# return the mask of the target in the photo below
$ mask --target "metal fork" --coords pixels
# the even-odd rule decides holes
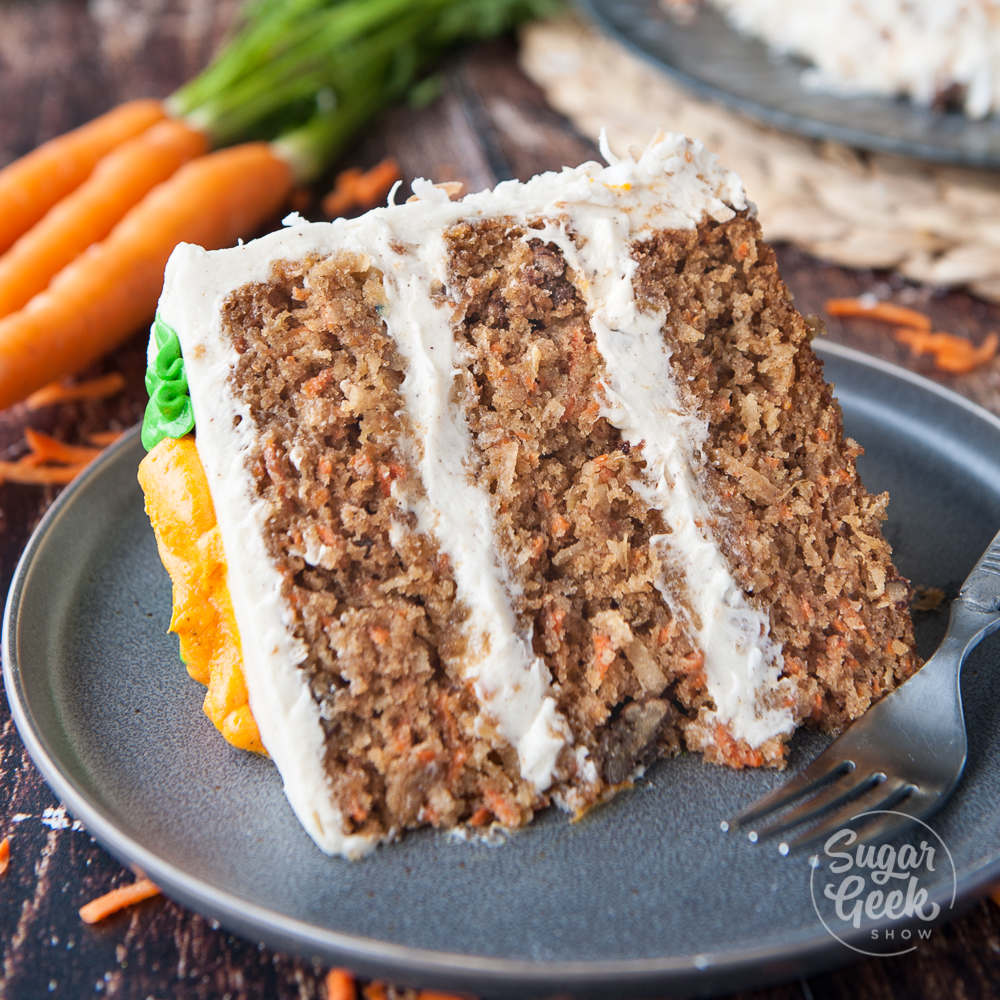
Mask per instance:
[[[793,839],[779,842],[780,853],[818,844],[851,822],[860,842],[892,839],[915,819],[923,820],[942,805],[957,785],[966,764],[967,740],[959,680],[965,657],[983,638],[1000,628],[1000,536],[998,532],[976,564],[953,602],[947,632],[935,653],[916,674],[859,718],[799,775],[721,824],[723,830],[746,829],[752,842],[782,834],[806,823],[814,824]]]

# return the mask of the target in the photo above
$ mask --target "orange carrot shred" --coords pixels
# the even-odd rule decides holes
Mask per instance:
[[[333,968],[328,972],[325,981],[326,1000],[356,1000],[356,993],[354,976],[351,972],[343,968]]]
[[[438,990],[424,989],[417,992],[417,1000],[463,1000],[463,998],[456,994],[443,992]]]
[[[25,438],[32,453],[38,460],[66,464],[81,464],[89,462],[101,454],[102,448],[66,444],[49,435],[31,428],[25,428]]]
[[[5,837],[0,843],[0,876],[4,875],[8,869],[10,858],[10,842],[9,837]]]
[[[161,890],[148,878],[140,878],[130,885],[120,887],[112,890],[84,905],[79,911],[80,918],[86,923],[93,924],[101,921],[127,907],[160,894]]]
[[[363,995],[366,1000],[388,1000],[388,992],[386,986],[382,982],[376,981],[372,981],[363,988]]]
[[[37,464],[37,457],[32,454],[18,461],[0,461],[0,483],[8,482],[26,485],[64,485],[69,483],[88,463],[54,466]]]
[[[930,331],[932,323],[929,317],[919,311],[887,302],[877,302],[870,304],[858,298],[833,298],[826,301],[825,308],[830,316],[848,318],[864,318]]]
[[[378,204],[386,195],[392,186],[400,177],[399,166],[392,157],[383,160],[365,172],[355,168],[349,168],[338,174],[334,187],[323,199],[321,205],[322,210],[328,218],[335,218],[356,208],[368,209]]]
[[[1000,340],[995,332],[987,335],[978,347],[966,338],[943,332],[919,331],[904,327],[896,330],[894,336],[897,341],[907,345],[916,356],[931,354],[935,365],[939,370],[953,374],[966,374],[987,363],[996,356]]]
[[[124,431],[107,430],[88,434],[88,439],[96,446],[103,448],[113,444],[123,436]]]
[[[87,399],[102,399],[116,394],[125,388],[126,380],[120,372],[114,372],[86,381],[70,384],[59,382],[51,383],[42,387],[27,397],[26,404],[29,410],[33,410],[56,404]]]

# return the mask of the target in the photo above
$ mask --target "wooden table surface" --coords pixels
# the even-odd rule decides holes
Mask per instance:
[[[0,999],[102,996],[113,998],[323,998],[324,967],[231,935],[168,900],[151,900],[94,928],[81,924],[76,911],[82,903],[131,877],[86,834],[61,819],[58,804],[23,749],[4,699],[0,699],[0,837],[11,837],[11,868],[0,881]],[[127,97],[164,95],[204,64],[232,18],[236,0],[213,4],[203,0],[7,0],[0,8],[0,164]],[[406,178],[462,179],[471,189],[596,157],[594,146],[545,105],[542,95],[517,69],[514,42],[502,41],[466,50],[447,65],[443,94],[423,110],[397,109],[377,120],[344,159],[364,167],[389,152],[397,158]],[[1000,988],[1000,907],[983,900],[906,957],[849,964],[839,971],[740,996],[771,1000],[810,998],[973,997],[994,995]],[[826,297],[875,290],[929,311],[941,327],[978,339],[1000,325],[1000,309],[959,293],[937,294],[878,273],[845,271],[786,247],[779,249],[784,275],[803,311],[820,313]],[[128,427],[139,419],[145,402],[142,380],[144,336],[138,332],[134,340],[93,370],[125,372],[128,390],[110,400],[26,413],[21,407],[0,416],[0,458],[17,457],[26,424],[75,441],[91,431]],[[0,487],[0,584],[5,592],[21,549],[56,491],[8,484]],[[833,322],[830,337],[877,353],[932,376],[929,364],[913,360],[875,325]],[[941,380],[1000,414],[1000,364],[969,375]]]

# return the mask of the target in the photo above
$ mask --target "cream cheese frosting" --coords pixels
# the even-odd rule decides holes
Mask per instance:
[[[371,846],[372,838],[344,835],[327,787],[318,710],[297,667],[306,651],[293,639],[278,577],[264,551],[261,504],[254,500],[244,458],[254,431],[231,387],[232,352],[221,326],[221,307],[228,294],[247,283],[266,280],[274,261],[342,253],[361,255],[382,273],[386,302],[383,319],[407,365],[401,391],[418,443],[412,456],[423,490],[393,495],[452,559],[459,599],[470,609],[467,625],[474,655],[466,668],[481,705],[518,753],[522,775],[541,793],[557,779],[561,760],[573,761],[584,781],[596,772],[560,714],[548,669],[532,651],[531,635],[519,630],[513,607],[514,584],[500,556],[487,498],[471,476],[472,441],[452,389],[457,363],[448,304],[431,289],[448,283],[444,231],[462,220],[508,216],[532,238],[551,241],[562,250],[589,305],[595,337],[607,371],[605,415],[632,444],[644,443],[648,474],[636,488],[651,508],[661,511],[671,532],[652,541],[685,567],[685,592],[662,591],[705,653],[707,682],[717,716],[734,737],[755,745],[792,727],[791,712],[769,708],[766,695],[780,684],[781,652],[769,637],[767,615],[752,606],[735,582],[712,531],[697,472],[707,428],[681,406],[661,332],[664,315],[640,309],[632,284],[631,245],[656,229],[695,228],[705,217],[723,221],[750,207],[737,176],[722,169],[700,144],[677,135],[661,135],[643,151],[618,159],[603,145],[608,164],[588,163],[468,196],[456,202],[425,180],[412,185],[419,200],[374,210],[357,219],[295,225],[243,246],[209,253],[188,244],[177,247],[168,265],[160,312],[181,339],[196,420],[198,449],[209,480],[227,557],[234,612],[243,638],[250,703],[264,743],[281,773],[288,797],[303,824],[322,849],[355,856]]]

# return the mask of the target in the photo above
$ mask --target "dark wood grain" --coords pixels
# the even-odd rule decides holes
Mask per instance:
[[[11,836],[11,866],[0,887],[0,998],[107,996],[111,998],[322,998],[325,968],[230,935],[170,901],[152,900],[95,928],[82,925],[75,914],[82,902],[133,877],[64,816],[19,742],[4,701],[0,706],[0,836]],[[212,4],[201,0],[46,0],[0,3],[0,163],[129,96],[166,94],[203,64],[233,16],[237,0]],[[362,166],[392,152],[407,178],[461,179],[472,189],[596,156],[592,144],[546,106],[539,92],[516,68],[514,45],[509,41],[475,47],[451,59],[440,99],[424,110],[398,109],[381,116],[344,157]],[[739,997],[743,1000],[938,998],[992,996],[1000,980],[1000,908],[983,901],[904,959],[870,961]],[[821,313],[825,298],[883,288],[929,312],[940,326],[978,339],[1000,324],[1000,309],[959,293],[943,295],[868,272],[846,272],[787,247],[779,249],[783,272],[803,311]],[[129,388],[114,399],[28,413],[21,407],[0,415],[0,456],[19,455],[26,424],[78,441],[89,431],[128,427],[141,416],[144,335],[137,337],[93,370],[125,372]],[[931,374],[1000,413],[1000,369],[996,366],[958,380],[938,375],[891,341],[885,329],[871,324],[834,322],[830,336]],[[4,592],[20,551],[55,491],[5,485],[0,486],[0,578]]]

